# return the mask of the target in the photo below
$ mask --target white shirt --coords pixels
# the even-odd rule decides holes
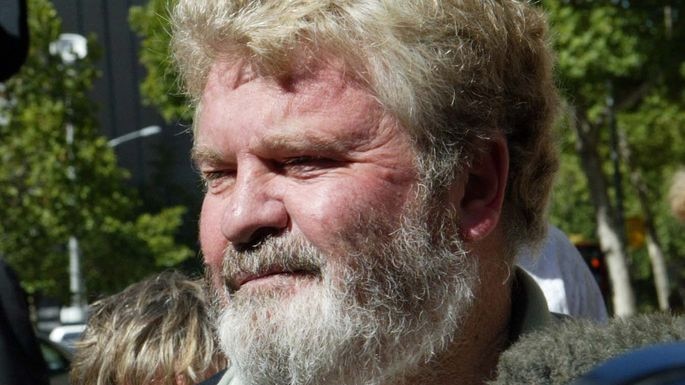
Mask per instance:
[[[608,318],[605,304],[597,283],[591,272],[578,251],[562,231],[550,224],[547,235],[540,249],[538,254],[534,255],[529,248],[524,247],[517,256],[516,263],[530,274],[543,291],[550,311],[569,315],[575,318],[583,318],[606,324]]]

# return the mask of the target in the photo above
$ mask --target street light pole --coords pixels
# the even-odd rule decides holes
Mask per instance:
[[[72,299],[71,308],[65,317],[74,322],[80,322],[86,319],[83,308],[86,304],[85,297],[85,282],[82,276],[80,263],[81,258],[78,238],[72,234],[69,238],[68,242],[69,262],[70,290],[72,294]],[[70,123],[66,123],[66,141],[69,151],[69,164],[67,167],[67,176],[72,185],[76,185],[76,174],[73,162],[74,125]]]
[[[71,296],[71,306],[61,309],[60,319],[64,323],[81,323],[85,321],[87,304],[85,293],[85,282],[82,275],[80,250],[78,238],[72,234],[68,240],[70,286]],[[52,55],[58,55],[66,66],[70,66],[78,60],[83,59],[87,56],[87,38],[77,34],[67,33],[60,35],[58,39],[50,44],[49,50]],[[65,103],[67,110],[67,121],[65,125],[66,139],[69,155],[69,163],[67,167],[67,177],[75,186],[77,178],[74,165],[73,152],[75,129],[69,118],[69,112],[70,104],[69,95],[65,95]],[[157,134],[161,132],[161,128],[157,126],[149,126],[110,140],[107,144],[112,148],[130,140]],[[67,73],[73,73],[74,69],[69,67]]]
[[[60,317],[63,323],[79,323],[85,321],[85,308],[86,304],[85,291],[85,283],[82,275],[80,262],[81,258],[78,237],[71,235],[68,240],[69,260],[70,288],[72,295],[72,302],[70,307],[62,309]],[[161,132],[161,126],[153,125],[126,134],[108,141],[108,145],[112,148],[132,140],[157,134]],[[69,122],[66,126],[66,142],[70,149],[72,148],[74,139],[74,126]],[[76,177],[75,170],[72,163],[67,166],[67,172],[68,178],[75,183]]]
[[[135,139],[149,136],[157,134],[161,132],[161,126],[153,125],[126,134],[108,141],[108,145],[113,148],[121,144]]]
[[[82,276],[80,260],[81,260],[78,238],[72,234],[68,240],[70,290],[72,295],[70,307],[62,309],[60,316],[62,323],[81,323],[85,321],[86,315],[85,284]],[[62,61],[66,66],[70,66],[78,60],[83,59],[87,56],[88,51],[87,46],[87,39],[81,35],[70,33],[60,34],[58,39],[50,44],[49,51],[52,55],[58,55]],[[69,163],[67,166],[67,177],[74,186],[76,183],[76,174],[73,161],[74,127],[67,114],[67,122],[65,126],[66,136],[66,143],[68,147],[69,157]],[[69,95],[65,95],[65,105],[69,114],[70,103]]]

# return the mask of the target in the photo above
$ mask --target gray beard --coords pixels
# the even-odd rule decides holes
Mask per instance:
[[[461,333],[463,321],[471,306],[478,281],[478,262],[467,255],[455,229],[456,219],[446,214],[439,224],[430,225],[428,204],[420,204],[418,208],[405,216],[399,229],[393,232],[388,225],[366,223],[355,227],[355,234],[341,234],[344,256],[327,257],[301,239],[286,235],[267,239],[254,250],[239,252],[229,246],[224,256],[223,276],[228,282],[223,292],[215,293],[217,309],[217,329],[221,345],[243,385],[315,385],[376,385],[402,382],[403,378],[416,374],[421,366],[445,350],[447,345]],[[306,272],[306,278],[299,281],[295,294],[280,290],[248,292],[233,291],[230,277],[239,272],[259,273],[275,266],[290,271]]]

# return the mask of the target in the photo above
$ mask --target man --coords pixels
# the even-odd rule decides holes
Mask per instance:
[[[188,91],[196,103],[193,158],[207,185],[200,221],[201,245],[218,308],[218,334],[232,366],[220,382],[236,384],[479,384],[493,377],[499,354],[523,333],[552,322],[541,293],[529,277],[512,266],[518,247],[538,242],[544,236],[546,203],[557,161],[550,131],[557,105],[543,14],[527,2],[468,0],[250,1],[180,0],[174,11],[174,51]]]

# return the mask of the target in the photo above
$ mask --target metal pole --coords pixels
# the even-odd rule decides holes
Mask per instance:
[[[80,308],[85,305],[84,301],[85,297],[85,288],[84,281],[81,274],[80,251],[78,239],[73,233],[69,238],[68,242],[69,260],[70,292],[71,290],[71,306],[75,308]],[[73,152],[74,134],[74,125],[68,122],[65,127],[66,131],[66,142],[69,156],[68,159],[69,163],[67,167],[67,176],[74,188],[76,184],[76,175],[75,168],[73,164],[74,160]],[[76,201],[73,197],[74,192],[72,191],[73,204],[76,205]]]
[[[85,287],[81,278],[80,250],[78,240],[74,235],[69,237],[68,245],[69,253],[70,289],[72,293],[72,307],[80,307],[85,305],[84,300]]]
[[[85,282],[82,277],[80,248],[78,238],[72,233],[68,240],[69,268],[71,299],[71,306],[62,310],[60,316],[62,322],[80,323],[85,321],[85,307],[86,303],[85,288]],[[54,55],[59,55],[65,65],[69,67],[77,61],[86,57],[87,53],[87,39],[79,34],[61,34],[58,40],[51,43],[49,47],[50,53]],[[67,176],[73,188],[70,195],[73,200],[73,207],[77,206],[76,190],[77,177],[74,165],[75,158],[73,149],[75,133],[75,128],[71,120],[71,106],[70,95],[65,95],[66,118],[67,122],[65,126],[66,142],[68,154]],[[67,68],[67,74],[73,74],[74,68]]]

